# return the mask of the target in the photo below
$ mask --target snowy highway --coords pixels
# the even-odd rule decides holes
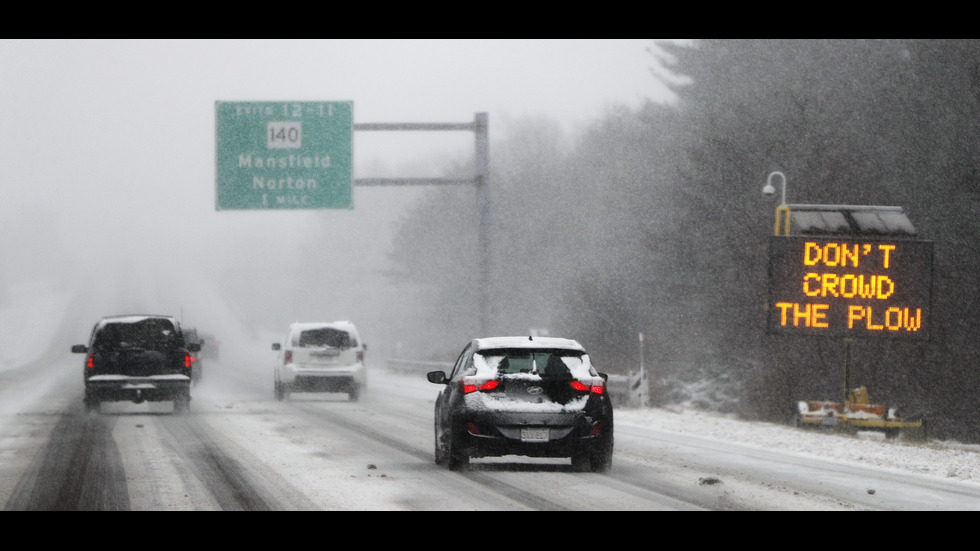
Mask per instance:
[[[977,447],[824,433],[674,408],[617,408],[613,467],[605,474],[575,472],[568,459],[550,460],[515,457],[476,459],[468,470],[454,473],[434,463],[434,401],[440,387],[426,381],[423,374],[389,373],[384,358],[368,354],[368,385],[358,402],[349,402],[345,394],[294,394],[290,401],[274,400],[271,345],[278,335],[259,334],[242,326],[226,306],[203,289],[193,302],[211,313],[209,327],[223,336],[219,360],[204,359],[203,380],[193,388],[190,414],[174,417],[171,403],[104,403],[99,414],[86,414],[83,407],[82,356],[69,353],[70,345],[85,341],[92,323],[107,312],[170,311],[168,295],[154,296],[142,288],[128,296],[120,286],[76,292],[44,282],[22,286],[0,313],[0,505],[5,510],[189,510],[381,510],[404,511],[461,510],[980,510],[980,451]]]
[[[82,407],[79,357],[65,354],[1,373],[0,398],[6,406],[0,421],[0,498],[5,510],[727,510],[980,510],[980,485],[855,464],[704,436],[693,429],[688,435],[645,425],[635,410],[622,410],[617,418],[614,463],[608,474],[574,472],[568,460],[535,460],[517,457],[475,460],[469,470],[453,473],[433,463],[433,399],[440,388],[419,377],[390,374],[382,366],[371,371],[368,390],[358,402],[349,402],[344,394],[295,394],[291,401],[277,402],[272,395],[271,374],[258,360],[258,344],[252,363],[224,360],[209,365],[206,378],[194,389],[190,415],[172,416],[169,403],[106,403],[99,414],[86,414]],[[49,384],[42,388],[35,384],[41,374]]]
[[[4,458],[0,496],[7,510],[547,510],[604,509],[669,510],[714,507],[697,499],[680,499],[660,492],[656,484],[628,483],[589,473],[574,473],[568,461],[485,460],[464,473],[449,472],[433,463],[432,399],[439,387],[415,385],[412,379],[374,373],[370,388],[356,404],[341,394],[297,394],[288,403],[273,400],[270,378],[255,379],[251,373],[216,365],[210,368],[207,379],[194,389],[191,415],[172,416],[168,403],[104,403],[101,414],[87,415],[83,411],[79,384],[70,392],[55,388],[30,407],[5,420],[2,451]],[[68,383],[76,382],[76,357],[43,368],[69,374]]]

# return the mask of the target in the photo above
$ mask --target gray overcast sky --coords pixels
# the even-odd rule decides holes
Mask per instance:
[[[6,182],[0,213],[36,208],[74,211],[94,197],[115,214],[123,204],[134,219],[145,219],[139,208],[194,204],[196,212],[214,209],[214,101],[353,101],[355,122],[470,122],[477,112],[488,112],[491,143],[504,135],[509,120],[541,116],[554,118],[569,127],[596,119],[612,104],[640,105],[647,98],[662,100],[669,97],[650,72],[652,39],[466,39],[212,40],[6,40],[0,40],[0,154]],[[371,140],[392,139],[396,145],[368,141],[368,136],[354,135],[355,177],[369,177],[361,167],[409,162],[456,151],[472,154],[472,135],[465,133],[386,134],[374,132]]]
[[[477,112],[489,112],[492,132],[515,118],[547,115],[570,125],[599,117],[606,106],[618,103],[636,106],[645,99],[667,97],[649,71],[651,39],[383,40],[311,40],[0,40],[1,96],[4,102],[4,127],[21,129],[4,137],[4,155],[19,157],[27,149],[28,157],[87,146],[113,156],[126,151],[137,133],[154,146],[166,145],[172,155],[178,147],[199,145],[187,132],[213,127],[213,101],[354,101],[355,122],[466,122]]]
[[[491,144],[506,136],[508,122],[536,116],[557,120],[570,130],[600,118],[609,105],[633,106],[668,97],[651,71],[653,39],[386,40],[4,40],[0,42],[0,158],[4,179],[0,202],[0,278],[29,277],[39,269],[78,280],[76,273],[119,270],[139,274],[138,257],[212,272],[221,282],[242,273],[264,289],[285,290],[283,250],[300,246],[313,225],[330,225],[334,234],[357,239],[351,282],[375,277],[390,242],[390,228],[419,191],[388,188],[354,189],[354,210],[228,212],[215,210],[215,101],[352,101],[355,122],[471,122],[476,112],[488,112]],[[401,132],[386,143],[376,131],[370,140],[354,135],[354,177],[436,175],[432,174],[366,174],[361,167],[401,170],[405,162],[421,164],[473,153],[471,133],[425,133],[424,139]],[[371,300],[382,301],[377,284],[343,300],[362,305]]]
[[[599,118],[607,107],[620,104],[636,107],[647,99],[664,100],[669,97],[651,73],[653,39],[599,39],[431,40],[427,39],[241,40],[26,40],[0,39],[0,159],[5,181],[0,202],[0,227],[8,237],[6,253],[15,241],[31,252],[41,246],[28,238],[42,236],[76,250],[126,235],[144,236],[166,226],[169,234],[182,241],[223,232],[263,231],[267,225],[282,227],[322,214],[279,212],[251,213],[215,212],[215,101],[353,101],[355,122],[471,122],[476,112],[488,112],[491,144],[506,135],[508,122],[529,117],[549,117],[571,129]],[[419,163],[473,153],[473,136],[469,133],[372,133],[354,136],[354,176],[423,176],[436,174],[366,174],[363,167],[401,170],[404,163]],[[372,205],[371,192],[355,190],[355,210]],[[356,219],[355,212],[332,215],[339,221]],[[387,201],[399,201],[396,192],[384,192]]]

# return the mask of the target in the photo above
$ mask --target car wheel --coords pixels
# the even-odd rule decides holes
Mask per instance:
[[[450,435],[447,447],[447,465],[450,470],[456,471],[464,469],[469,465],[470,458],[466,452],[458,449],[457,445],[458,439],[455,431],[450,431]]]
[[[448,459],[448,468],[453,471],[459,471],[465,469],[469,464],[469,457],[466,455],[460,455],[454,452],[450,452]]]
[[[591,471],[601,473],[608,471],[612,464],[613,446],[613,439],[610,433],[607,438],[603,438],[601,442],[590,452],[589,460]]]
[[[181,393],[174,398],[174,408],[173,413],[176,415],[183,415],[189,412],[190,406],[190,393],[189,390]]]
[[[573,470],[579,472],[586,472],[591,470],[591,465],[589,455],[586,453],[579,453],[572,456],[571,461]]]
[[[360,394],[360,385],[356,383],[353,383],[350,388],[348,393],[348,397],[349,401],[355,402],[359,400]]]
[[[96,398],[86,395],[84,400],[85,410],[88,413],[98,413],[100,410],[100,406],[101,402]]]
[[[444,465],[447,463],[446,459],[446,455],[444,450],[440,442],[438,424],[434,424],[434,460],[437,465]]]
[[[590,458],[590,465],[592,472],[601,473],[607,472],[610,468],[612,463],[612,450],[608,448],[592,454]]]
[[[278,381],[274,381],[274,396],[277,401],[281,401],[285,398],[285,394],[282,383]]]

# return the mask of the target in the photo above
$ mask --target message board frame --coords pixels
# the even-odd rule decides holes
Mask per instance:
[[[860,337],[929,340],[932,321],[931,317],[934,247],[933,241],[914,239],[879,239],[868,237],[813,235],[776,235],[770,237],[767,330],[768,334],[856,338]]]

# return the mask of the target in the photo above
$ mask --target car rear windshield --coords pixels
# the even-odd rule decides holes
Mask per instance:
[[[477,373],[506,375],[523,373],[555,378],[576,378],[587,377],[591,375],[591,365],[588,355],[578,351],[558,349],[544,350],[512,349],[498,350],[482,351],[475,356]]]
[[[356,345],[350,334],[345,331],[333,328],[320,328],[316,329],[308,329],[301,332],[298,341],[297,346],[302,347],[322,347],[326,346],[343,349],[346,349]]]
[[[133,321],[107,323],[97,332],[92,346],[97,349],[118,348],[163,349],[173,348],[183,345],[182,340],[171,322],[165,319],[147,318]]]

